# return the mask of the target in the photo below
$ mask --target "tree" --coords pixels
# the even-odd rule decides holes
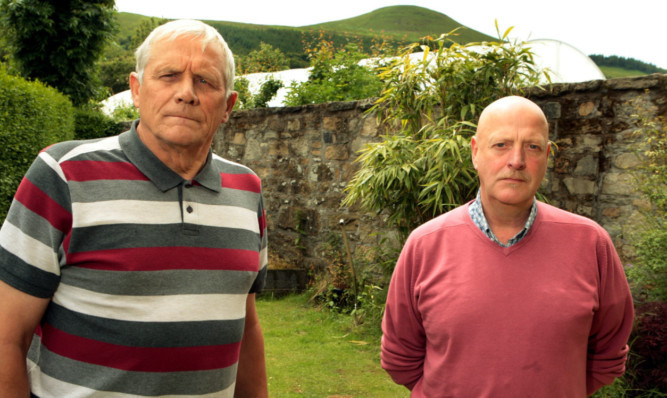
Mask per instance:
[[[108,45],[102,58],[99,62],[99,75],[102,85],[109,90],[110,95],[116,94],[129,89],[129,75],[135,68],[135,59],[133,54],[129,51],[124,49],[116,43]]]
[[[510,29],[495,42],[460,45],[450,39],[454,32],[442,35],[437,39],[428,38],[429,45],[412,44],[386,66],[381,68],[380,76],[385,83],[381,96],[369,112],[376,112],[379,121],[389,132],[381,142],[368,145],[357,158],[360,168],[346,188],[345,205],[359,204],[364,210],[387,214],[389,223],[398,230],[400,237],[404,240],[412,229],[428,220],[473,198],[477,188],[476,175],[470,159],[470,138],[474,133],[475,123],[481,110],[495,99],[521,92],[521,87],[537,84],[540,73],[535,67],[531,52],[519,44],[506,42]],[[414,54],[418,50],[424,51],[421,55]]]
[[[261,72],[274,72],[282,70],[289,69],[289,60],[280,49],[275,48],[271,45],[261,41],[259,50],[253,50],[245,57],[241,56],[237,57],[237,70],[239,75]]]
[[[68,96],[75,105],[81,105],[97,95],[100,84],[96,77],[96,62],[102,54],[106,43],[111,40],[115,29],[113,20],[114,10],[114,0],[80,0],[58,1],[34,0],[0,0],[1,23],[6,33],[11,56],[21,74],[26,78],[37,79],[57,89]]]
[[[142,19],[131,38],[130,45],[131,46],[130,50],[135,51],[143,42],[154,29],[163,24],[164,24],[170,21],[168,19],[151,17],[147,19]]]
[[[135,61],[133,56],[129,55],[125,55],[112,58],[108,58],[101,61],[99,65],[101,82],[104,87],[108,89],[111,95],[117,94],[124,91],[129,90],[129,74],[135,70]]]
[[[336,50],[333,42],[322,39],[317,46],[307,51],[309,55],[312,69],[307,81],[291,85],[284,105],[295,106],[328,102],[358,100],[377,96],[381,92],[382,83],[374,67],[361,64],[360,61],[369,57],[361,51],[360,47],[355,43],[347,43],[345,47]]]
[[[269,75],[261,85],[258,93],[253,95],[250,90],[249,86],[250,82],[245,77],[238,77],[235,81],[235,89],[238,94],[238,99],[235,106],[235,109],[247,109],[264,108],[268,106],[268,102],[276,95],[279,89],[283,87],[283,82]]]

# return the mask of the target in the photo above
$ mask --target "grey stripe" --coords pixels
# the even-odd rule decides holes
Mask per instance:
[[[224,202],[221,204],[243,208],[254,211],[256,211],[258,207],[261,196],[260,194],[248,191],[243,191],[235,189],[226,188],[222,188],[221,194],[220,196],[224,197]],[[214,202],[212,196],[209,192],[208,195],[203,195],[198,197],[198,202],[206,204],[219,204]],[[212,197],[208,200],[207,196],[211,196]]]
[[[265,267],[261,269],[251,288],[250,289],[250,293],[259,293],[264,289],[266,278],[267,268],[265,265]]]
[[[69,189],[66,184],[55,171],[40,158],[38,157],[26,173],[25,177],[36,186],[49,195],[52,199],[66,210],[66,211],[71,213],[71,209],[69,193]]]
[[[223,173],[232,174],[251,174],[257,176],[250,168],[244,165],[227,160],[217,154],[218,157],[213,157],[213,164],[217,170]]]
[[[89,144],[99,142],[108,139],[117,140],[117,137],[110,138],[102,138],[92,139],[84,141],[67,141],[58,143],[48,148],[46,152],[58,161],[73,150],[83,144]],[[115,153],[122,156],[122,152],[118,150],[109,151],[105,149],[100,148],[97,152],[111,153]],[[84,158],[89,154],[85,153],[79,156],[79,158],[84,157]]]
[[[244,319],[217,321],[169,322],[139,322],[116,320],[92,316],[71,311],[52,302],[45,316],[45,321],[60,330],[75,335],[112,344],[135,347],[178,347],[209,346],[231,344],[241,341],[244,328]]]
[[[135,372],[124,371],[80,362],[56,355],[43,347],[40,351],[41,359],[40,364],[42,372],[61,381],[90,388],[99,391],[111,391],[137,395],[152,396],[178,394],[190,396],[198,394],[207,394],[223,390],[234,383],[236,376],[236,365],[223,369],[206,371],[161,373]]]
[[[62,240],[62,232],[53,227],[48,221],[27,208],[21,202],[14,201],[12,205],[12,209],[7,216],[6,221],[19,229],[25,234],[31,237],[56,251]]]
[[[31,295],[43,298],[50,298],[57,287],[60,279],[59,276],[53,274],[32,266],[28,264],[18,257],[0,247],[0,264],[3,264],[0,268],[0,280],[4,281],[15,288]]]
[[[157,189],[151,181],[141,180],[94,180],[90,181],[70,181],[69,184],[72,194],[72,202],[90,203],[98,201],[121,200],[144,200],[162,202],[174,201],[178,202],[178,198],[176,190],[172,190],[172,192],[165,193]]]
[[[73,202],[90,203],[99,201],[118,200],[142,200],[162,202],[174,201],[177,207],[178,199],[178,187],[170,189],[165,192],[158,189],[151,181],[135,180],[95,180],[91,181],[69,181]],[[185,191],[195,195],[189,195],[198,203],[213,205],[220,205],[233,206],[255,211],[258,206],[260,195],[256,193],[234,189],[222,189],[221,193],[211,191],[201,186],[195,185]]]
[[[105,294],[116,295],[145,296],[191,294],[247,294],[258,273],[250,271],[210,270],[188,270],[134,271],[113,271],[89,269],[78,267],[70,267],[62,277],[62,283]],[[196,257],[192,262],[197,262]]]
[[[135,224],[117,224],[78,228],[73,229],[71,243],[69,251],[73,253],[109,249],[159,247],[201,247],[226,248],[257,251],[261,244],[259,234],[251,231],[199,225],[189,225],[195,228],[195,233],[185,227],[190,224],[153,225]]]

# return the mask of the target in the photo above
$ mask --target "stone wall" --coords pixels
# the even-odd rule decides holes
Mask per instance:
[[[266,203],[272,264],[287,267],[307,268],[325,266],[331,257],[328,244],[342,233],[338,220],[343,219],[353,250],[376,245],[382,237],[376,232],[388,232],[382,216],[363,213],[340,206],[346,184],[354,174],[356,154],[366,144],[380,139],[380,132],[374,115],[366,114],[373,102],[367,100],[296,107],[235,111],[228,122],[220,128],[214,141],[214,151],[224,157],[251,167],[262,178]],[[667,115],[667,75],[656,74],[645,77],[555,85],[549,90],[531,89],[527,95],[544,109],[550,124],[550,137],[559,147],[550,162],[548,174],[543,189],[552,204],[594,219],[609,231],[622,257],[632,258],[632,248],[628,243],[629,233],[638,220],[637,212],[648,205],[634,191],[632,184],[632,170],[639,164],[633,118],[638,108],[652,115]]]

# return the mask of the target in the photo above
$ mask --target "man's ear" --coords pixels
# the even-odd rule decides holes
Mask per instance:
[[[237,100],[238,96],[238,92],[234,91],[232,91],[229,95],[226,100],[226,107],[224,117],[222,123],[226,123],[229,118],[230,115]]]
[[[139,108],[139,102],[140,104],[139,98],[140,100],[139,93],[141,84],[139,80],[138,76],[136,72],[132,72],[129,77],[129,83],[132,96],[134,105],[138,110]]]
[[[475,170],[477,170],[477,164],[476,160],[477,150],[478,149],[477,146],[476,138],[474,135],[471,139],[471,159]]]

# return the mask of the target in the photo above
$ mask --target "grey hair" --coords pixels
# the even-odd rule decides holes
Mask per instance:
[[[138,48],[135,53],[136,61],[136,73],[140,84],[143,80],[143,76],[145,68],[150,58],[153,45],[159,40],[168,39],[174,40],[179,37],[188,36],[194,38],[202,38],[203,52],[208,44],[217,42],[222,48],[224,58],[222,67],[223,77],[225,80],[225,86],[227,97],[233,92],[235,70],[234,57],[226,42],[216,29],[200,21],[184,19],[169,22],[155,28]]]

